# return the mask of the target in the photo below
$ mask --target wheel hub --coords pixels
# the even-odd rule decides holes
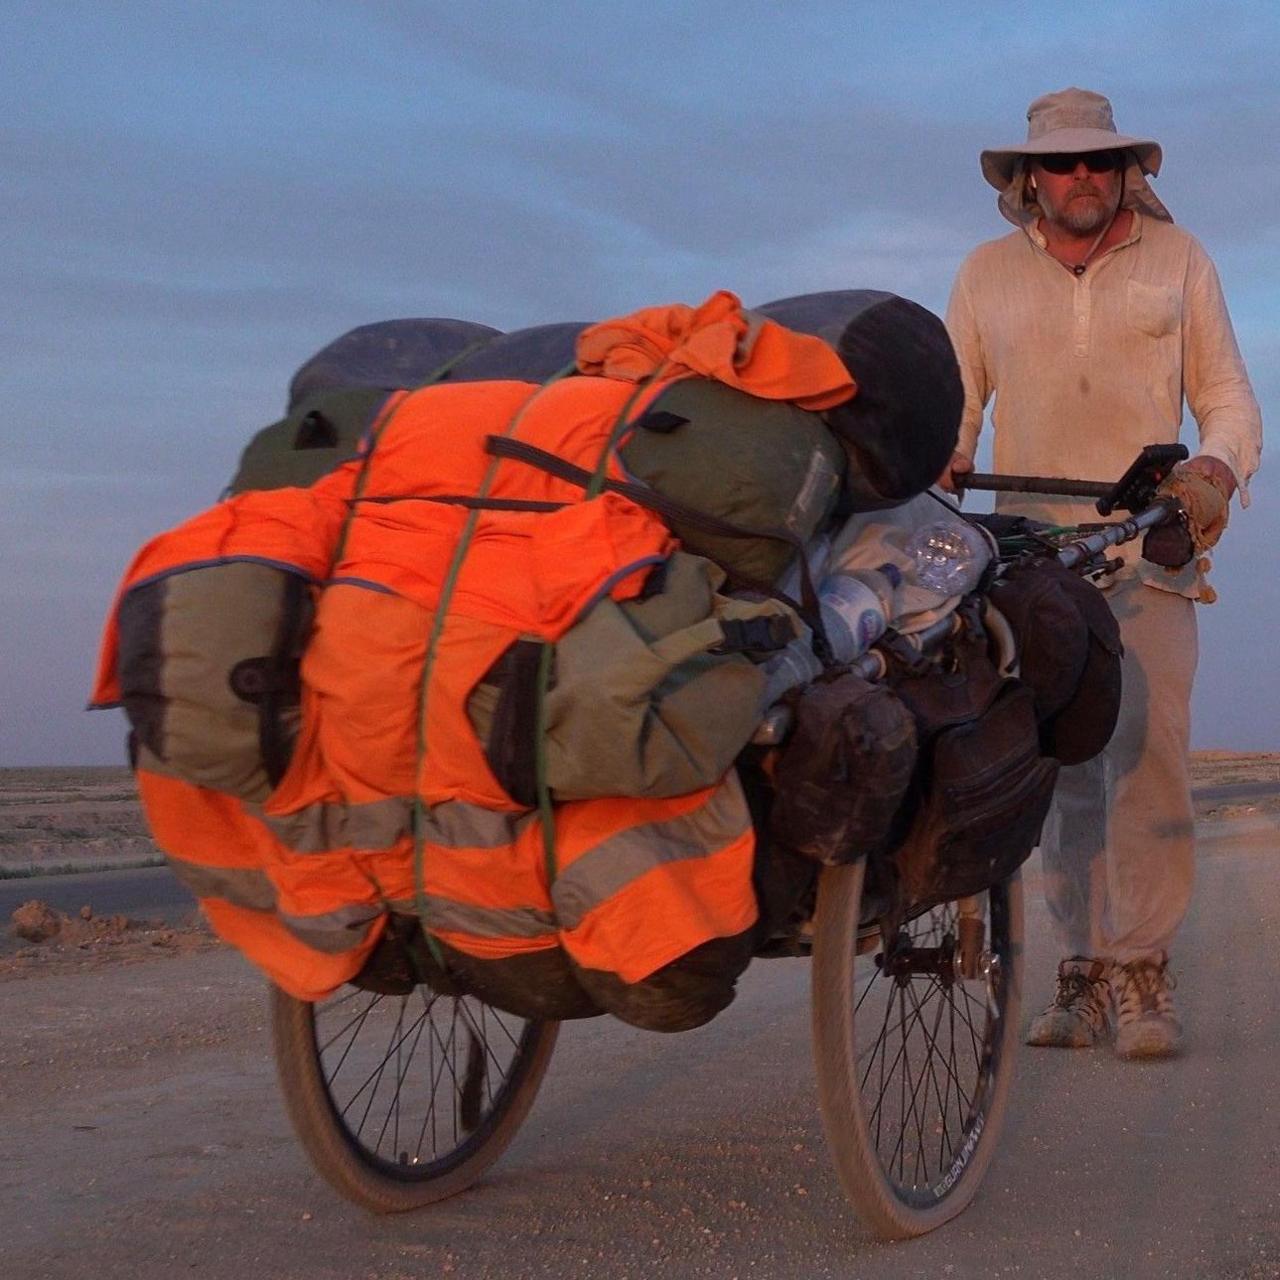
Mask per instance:
[[[876,957],[876,963],[884,975],[893,979],[898,986],[906,986],[916,975],[926,975],[938,978],[944,987],[950,987],[958,977],[956,937],[949,931],[937,946],[921,947],[911,945],[910,936],[902,930],[887,950]]]

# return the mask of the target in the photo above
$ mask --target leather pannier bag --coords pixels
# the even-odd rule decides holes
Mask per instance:
[[[841,865],[883,850],[892,834],[895,820],[911,782],[917,759],[916,728],[912,715],[891,689],[847,672],[829,680],[816,681],[795,699],[795,727],[780,755],[774,776],[776,795],[770,817],[771,836],[782,848],[827,866]]]
[[[890,674],[895,691],[914,714],[921,753],[911,800],[905,810],[910,823],[901,842],[888,857],[903,905],[915,910],[983,891],[1011,875],[1034,850],[1052,797],[1059,763],[1040,754],[1034,695],[1030,687],[1015,679],[1000,676],[986,654],[985,637],[971,630],[954,641],[941,670]]]
[[[1118,718],[1122,685],[1121,662],[1123,651],[1118,624],[1101,591],[1080,576],[1049,559],[1012,566],[990,592],[990,600],[1010,624],[1020,655],[1019,677],[1033,690],[1042,751],[1066,766],[1082,763],[1096,756],[1110,740]]]

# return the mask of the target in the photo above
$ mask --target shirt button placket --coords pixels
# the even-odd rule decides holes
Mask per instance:
[[[1088,355],[1090,313],[1091,309],[1089,288],[1083,275],[1075,278],[1075,286],[1073,299],[1075,316],[1074,332],[1075,336],[1074,353],[1077,357],[1084,357]]]

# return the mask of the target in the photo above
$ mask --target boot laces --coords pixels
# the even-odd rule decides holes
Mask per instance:
[[[1118,966],[1119,1005],[1123,1014],[1134,1016],[1151,1013],[1160,1014],[1166,1013],[1170,1004],[1169,993],[1176,988],[1176,981],[1168,969],[1168,962],[1145,960]]]
[[[1085,1017],[1095,1024],[1105,1020],[1108,979],[1105,971],[1083,966],[1068,968],[1064,966],[1059,971],[1053,1005]]]

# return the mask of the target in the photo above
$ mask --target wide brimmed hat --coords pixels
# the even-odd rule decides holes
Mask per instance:
[[[1117,133],[1110,102],[1105,96],[1083,89],[1069,88],[1037,98],[1027,111],[1028,128],[1026,143],[981,152],[982,172],[990,184],[1003,191],[1013,179],[1020,159],[1049,154],[1071,154],[1126,148],[1134,153],[1144,173],[1157,175],[1163,158],[1161,147],[1154,140],[1131,137]]]
[[[1162,163],[1162,149],[1156,141],[1117,133],[1109,100],[1101,94],[1073,87],[1038,97],[1027,110],[1028,136],[1024,143],[982,151],[980,159],[984,178],[1001,193],[999,204],[1002,212],[1011,221],[1022,224],[1036,208],[1033,201],[1028,200],[1023,181],[1029,159],[1050,154],[1075,154],[1107,150],[1125,150],[1133,157],[1126,166],[1123,204],[1169,222],[1173,219],[1146,181],[1146,175],[1156,176]]]

